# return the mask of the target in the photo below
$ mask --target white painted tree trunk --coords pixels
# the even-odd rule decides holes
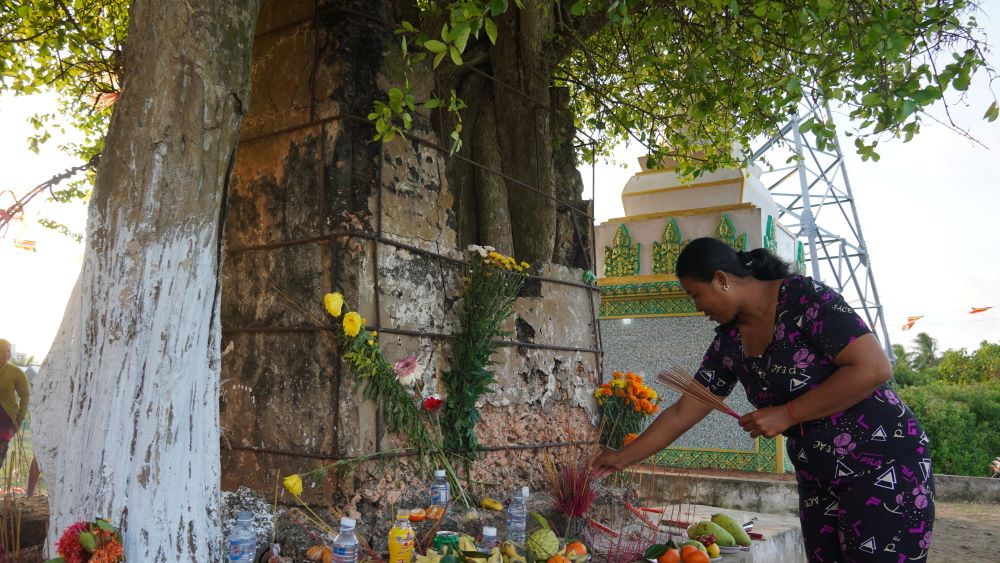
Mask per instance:
[[[219,281],[224,193],[240,120],[247,105],[250,50],[259,0],[220,0],[198,3],[133,0],[123,93],[115,109],[89,211],[84,262],[56,341],[34,386],[31,406],[35,450],[49,489],[50,514],[49,547],[54,557],[54,541],[73,521],[105,516],[122,528],[128,562],[214,562],[222,559],[219,514]]]

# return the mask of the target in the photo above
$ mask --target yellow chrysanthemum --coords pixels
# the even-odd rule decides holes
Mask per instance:
[[[326,294],[324,298],[324,305],[329,314],[334,317],[340,317],[342,308],[344,301],[343,295],[338,292]]]
[[[345,335],[352,337],[356,337],[365,323],[365,319],[361,317],[361,315],[353,311],[346,314],[343,319],[343,328]]]
[[[300,496],[303,490],[303,486],[301,478],[297,473],[284,478],[283,483],[286,490],[294,496],[296,497]]]

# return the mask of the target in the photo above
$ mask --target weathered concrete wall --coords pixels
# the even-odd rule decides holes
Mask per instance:
[[[449,335],[455,332],[461,299],[461,264],[373,240],[373,235],[455,259],[464,258],[457,242],[453,195],[446,177],[446,154],[415,141],[371,142],[375,130],[362,119],[389,84],[399,82],[395,36],[377,20],[388,9],[375,2],[322,2],[314,15],[311,2],[266,2],[258,25],[251,110],[245,121],[230,197],[223,298],[223,489],[231,490],[242,484],[261,491],[274,491],[276,474],[302,473],[337,459],[405,448],[396,436],[385,434],[376,406],[358,399],[353,373],[339,359],[332,330],[337,324],[322,311],[322,294],[338,289],[375,329],[389,362],[416,353],[421,374],[414,394],[426,395],[443,389],[438,377],[450,363]],[[524,482],[539,483],[542,473],[539,448],[493,452],[494,448],[585,441],[594,437],[593,391],[598,381],[594,322],[595,292],[589,288],[532,279],[508,328],[528,345],[505,348],[496,354],[497,389],[483,400],[479,439],[487,451],[472,473],[507,490]],[[307,499],[351,510],[379,504],[383,517],[406,490],[426,489],[427,478],[412,457],[393,458],[367,464],[344,479],[333,473],[305,493]],[[545,265],[541,277],[579,282],[581,270]],[[413,134],[436,141],[427,115],[417,115]],[[377,17],[371,19],[332,9],[337,3]],[[578,449],[555,448],[553,456],[582,455]],[[338,232],[367,233],[362,236],[327,236]],[[416,84],[418,95],[425,95],[428,84]],[[542,349],[547,345],[583,350]]]

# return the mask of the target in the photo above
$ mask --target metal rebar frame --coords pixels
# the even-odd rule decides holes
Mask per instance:
[[[838,139],[834,137],[832,151],[819,149],[814,135],[801,131],[801,125],[811,119],[823,122],[833,120],[828,104],[820,104],[806,97],[798,112],[778,133],[754,151],[753,160],[766,162],[761,178],[779,208],[778,220],[793,233],[803,245],[810,275],[839,291],[848,303],[861,313],[891,359],[892,351],[883,309],[879,298],[869,253],[864,239],[845,160]],[[768,163],[786,163],[789,156],[797,157],[792,164],[767,169]]]
[[[436,261],[443,277],[446,265],[458,269],[466,262],[448,255],[397,241],[385,236],[382,224],[382,166],[380,162],[377,172],[373,231],[340,230],[295,240],[277,240],[261,244],[227,247],[225,252],[230,255],[241,253],[265,251],[284,247],[315,244],[333,244],[344,238],[359,238],[373,242],[374,298],[375,315],[369,329],[384,333],[436,339],[451,339],[452,335],[382,326],[380,297],[379,246],[390,246]],[[454,153],[434,140],[412,131],[405,136],[409,141],[435,150],[445,158],[460,160],[476,168],[501,177],[511,189],[530,192],[544,197],[571,214],[589,222],[591,251],[587,255],[591,271],[596,263],[594,215],[543,190],[541,184],[541,165],[537,123],[539,111],[551,112],[551,108],[520,89],[499,80],[484,71],[470,67],[476,74],[522,97],[535,107],[532,116],[536,123],[536,135],[532,140],[535,151],[535,177],[531,180],[512,177],[501,170],[492,169],[466,156]],[[374,137],[374,124],[366,117],[348,113],[317,119],[315,108],[317,98],[314,92],[309,122],[239,140],[241,146],[304,129],[319,127],[329,122],[338,121],[345,123],[345,134],[357,127],[371,128]],[[594,354],[597,372],[603,371],[603,353],[596,307],[590,306],[594,347],[578,347],[504,340],[496,341],[497,344],[526,348]],[[395,29],[394,25],[362,13],[338,8],[321,13],[317,3],[314,14],[258,35],[258,37],[305,25],[320,29],[322,16],[334,13],[341,17],[354,17],[372,21],[390,33]],[[250,333],[298,333],[334,330],[326,326],[305,326],[283,327],[249,326],[247,327],[223,327],[223,334]],[[230,445],[230,449],[293,457],[339,459],[333,454],[318,454]],[[587,441],[480,447],[486,451],[505,449],[544,449],[591,444]],[[586,290],[592,299],[599,290],[595,285],[537,275],[529,276],[543,282]],[[376,413],[375,451],[382,453],[383,415],[381,407]],[[576,131],[582,138],[574,146],[585,146],[596,142],[583,131]],[[315,76],[319,47],[317,42],[312,72]],[[595,196],[595,185],[592,181],[591,202]],[[338,361],[336,377],[341,377]],[[334,450],[339,452],[339,444],[335,443]],[[339,407],[339,399],[333,403]],[[596,173],[592,165],[592,176]]]

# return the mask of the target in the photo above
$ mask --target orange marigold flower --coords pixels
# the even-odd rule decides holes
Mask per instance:
[[[89,561],[93,563],[116,563],[124,560],[124,554],[122,546],[109,532],[102,530],[97,530],[95,533],[98,539],[98,546],[92,554]]]
[[[618,371],[614,372],[612,374],[613,379],[619,380],[622,379],[622,372]]]
[[[637,439],[638,435],[634,433],[628,433],[624,438],[623,442],[623,446],[627,446],[629,445]]]

